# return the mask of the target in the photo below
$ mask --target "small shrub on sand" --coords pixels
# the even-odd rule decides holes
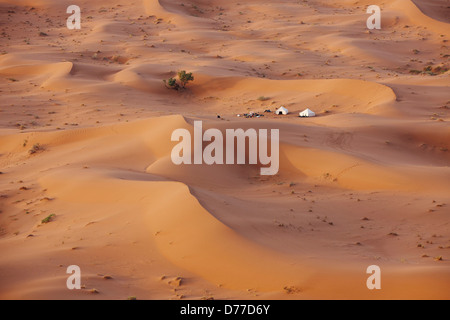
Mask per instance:
[[[34,144],[32,148],[28,151],[30,155],[31,155],[43,150],[43,147],[38,143],[36,144]]]
[[[163,80],[167,88],[177,90],[184,89],[189,82],[194,81],[194,77],[192,73],[188,73],[184,70],[183,70],[179,72],[178,73],[178,80],[172,77],[167,80]]]
[[[167,79],[169,80],[163,80],[166,86],[166,87],[171,88],[169,89],[179,90],[180,87],[176,80],[177,79],[171,78]]]
[[[42,224],[46,224],[52,221],[55,216],[55,214],[52,214],[42,220],[41,222]]]
[[[302,293],[302,289],[294,286],[287,286],[283,288],[285,293],[288,294],[297,294]]]
[[[178,73],[178,76],[181,83],[182,88],[185,88],[188,83],[195,80],[192,73],[187,73],[187,72],[183,70]]]

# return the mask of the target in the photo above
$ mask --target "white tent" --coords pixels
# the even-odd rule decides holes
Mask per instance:
[[[282,106],[282,107],[279,108],[276,112],[277,115],[287,115],[289,112],[287,108],[286,110],[286,108]]]
[[[317,115],[314,112],[309,109],[308,109],[304,110],[304,111],[300,113],[300,117],[314,117]]]

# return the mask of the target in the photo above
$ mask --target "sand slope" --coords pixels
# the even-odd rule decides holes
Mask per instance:
[[[198,1],[144,0],[129,4],[108,1],[82,2],[82,30],[65,29],[67,1],[0,1],[0,94],[0,299],[125,299],[133,295],[141,299],[373,299],[450,299],[449,257],[450,153],[448,46],[449,31],[447,2],[398,0],[380,4],[383,13],[382,30],[366,31],[366,8],[373,1],[300,1]],[[194,120],[202,120],[205,129],[280,129],[280,173],[272,178],[259,176],[259,166],[174,166],[171,160],[171,133],[181,127],[192,132]],[[162,82],[183,69],[194,73],[195,81],[180,93],[166,88]],[[376,264],[383,269],[382,291],[369,291],[366,286],[366,267]],[[82,268],[83,290],[66,290],[66,267],[75,264]],[[274,110],[284,104],[292,113],[284,118],[268,113],[261,119],[236,117],[252,111]],[[298,113],[308,107],[318,113],[318,118],[300,119]],[[55,215],[49,224],[41,221],[51,214]]]

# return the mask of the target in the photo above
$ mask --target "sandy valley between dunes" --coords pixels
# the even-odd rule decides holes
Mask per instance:
[[[142,0],[128,1],[0,0],[0,299],[194,299],[450,299],[450,84],[449,69],[450,4],[448,0],[341,1],[307,0],[300,1]],[[174,165],[171,160],[171,133],[180,127],[192,131],[195,120],[202,120],[205,129],[280,129],[280,172],[275,176],[261,176],[257,165]],[[192,71],[196,79],[183,91],[168,90],[162,82],[181,70]],[[82,30],[66,29],[66,8],[74,2],[82,9]],[[83,290],[66,289],[66,268],[71,265],[81,266]],[[382,267],[382,290],[368,291],[366,268],[372,264]],[[382,30],[367,30],[366,7],[378,4],[382,10]],[[273,111],[282,104],[292,112],[285,117],[267,113],[261,118],[236,117],[249,112]],[[317,113],[317,118],[299,119],[298,113],[309,107]],[[53,214],[50,224],[41,221]]]

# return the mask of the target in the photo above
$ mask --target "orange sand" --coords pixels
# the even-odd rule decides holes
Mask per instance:
[[[195,0],[77,1],[82,10],[82,30],[67,30],[65,9],[74,1],[60,0],[0,0],[0,248],[0,299],[125,299],[133,295],[140,299],[428,299],[450,299],[450,82],[449,73],[411,75],[410,71],[449,65],[449,1],[338,1],[245,1]],[[172,131],[179,128],[193,129],[193,120],[204,120],[204,128],[280,129],[280,173],[274,177],[260,177],[257,166],[174,166],[170,160]],[[195,80],[184,93],[166,89],[162,82],[180,70],[194,72]],[[382,6],[382,30],[367,31],[365,7],[375,4]],[[292,113],[284,118],[270,115],[260,119],[241,119],[235,115],[272,109],[285,105]],[[366,288],[366,268],[378,264],[382,270],[382,291],[371,291]],[[71,291],[66,288],[66,267],[77,264],[81,269],[83,290]],[[318,114],[316,118],[300,119],[297,114],[308,107]],[[49,214],[56,214],[52,223],[40,224]],[[34,154],[27,152],[37,143],[42,148]]]

